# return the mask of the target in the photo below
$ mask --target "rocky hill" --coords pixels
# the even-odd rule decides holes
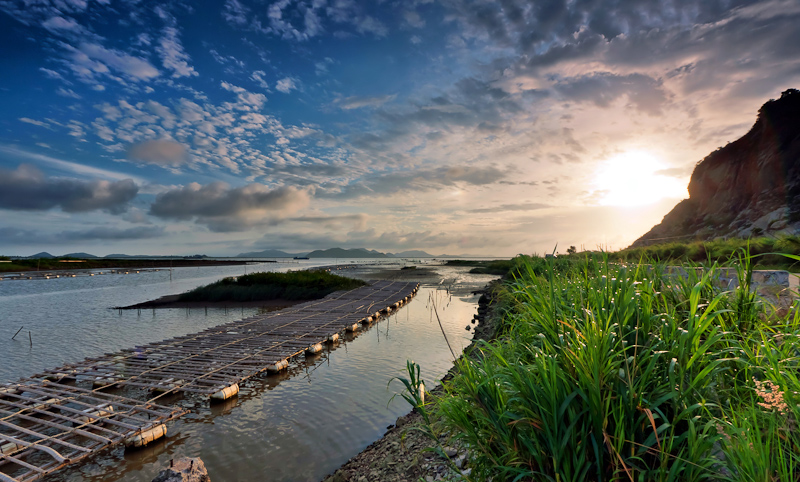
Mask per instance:
[[[694,170],[688,187],[689,197],[676,205],[659,224],[632,244],[636,247],[671,241],[725,237],[746,237],[767,234],[800,234],[800,91],[791,89],[782,93],[780,99],[768,101],[760,108],[756,122],[749,132],[739,139],[717,150],[698,163]]]

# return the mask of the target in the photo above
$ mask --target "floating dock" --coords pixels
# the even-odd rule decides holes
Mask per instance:
[[[340,332],[357,330],[360,325],[371,323],[403,306],[415,295],[419,287],[418,282],[378,281],[367,286],[348,291],[332,293],[325,298],[210,328],[200,332],[145,345],[55,368],[8,385],[0,385],[0,482],[31,481],[110,446],[122,443],[131,446],[144,445],[166,433],[165,422],[183,415],[186,411],[159,404],[166,395],[183,392],[219,401],[237,395],[240,383],[265,371],[272,373],[288,368],[288,359],[303,354],[314,356],[321,351],[321,344],[335,342]]]

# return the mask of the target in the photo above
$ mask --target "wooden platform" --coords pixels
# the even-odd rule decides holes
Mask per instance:
[[[30,481],[110,446],[115,445],[185,413],[156,403],[168,394],[183,392],[204,396],[223,397],[241,382],[304,352],[348,329],[352,330],[396,310],[409,301],[418,290],[418,283],[378,281],[367,286],[346,292],[337,292],[319,300],[221,325],[196,333],[145,345],[55,368],[0,388],[0,481]],[[106,393],[113,389],[124,396]],[[87,417],[86,412],[96,412]]]

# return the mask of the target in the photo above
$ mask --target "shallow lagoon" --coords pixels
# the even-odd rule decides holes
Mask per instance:
[[[54,474],[47,480],[113,480],[148,481],[175,456],[200,456],[205,462],[212,480],[249,480],[314,481],[329,473],[383,434],[385,427],[410,408],[400,397],[390,400],[402,386],[396,382],[386,388],[392,377],[402,375],[407,358],[420,364],[430,388],[449,368],[453,362],[430,306],[435,303],[443,325],[456,354],[468,344],[471,333],[463,329],[476,311],[477,297],[469,292],[482,286],[493,277],[466,275],[466,269],[438,267],[440,278],[428,280],[413,301],[397,313],[353,337],[346,337],[336,348],[313,360],[297,360],[286,374],[260,378],[246,383],[238,397],[218,406],[189,397],[172,400],[193,411],[169,426],[169,439],[140,451],[125,452],[121,447],[100,455],[90,462]],[[1,380],[8,381],[63,362],[190,332],[242,317],[242,310],[191,310],[177,309],[149,311],[112,311],[109,306],[134,303],[161,296],[167,286],[173,294],[230,275],[243,274],[244,267],[174,269],[172,285],[167,272],[150,273],[138,283],[134,275],[62,279],[66,281],[92,281],[96,286],[60,285],[36,286],[31,293],[0,292],[2,316],[8,312],[8,299],[19,309],[38,305],[38,325],[17,315],[11,325],[31,325],[35,344],[31,350],[26,339],[12,342],[15,356]],[[297,269],[299,265],[281,266],[271,264],[260,266],[269,270]],[[67,316],[70,311],[55,304],[77,307],[82,316]],[[7,321],[2,321],[1,332],[9,331]],[[331,264],[329,260],[315,260],[317,265]],[[256,311],[244,309],[244,317]],[[368,277],[362,268],[357,275]]]

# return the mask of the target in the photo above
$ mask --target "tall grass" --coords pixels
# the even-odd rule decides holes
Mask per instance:
[[[768,317],[768,306],[748,290],[752,264],[749,255],[741,252],[739,288],[726,292],[714,282],[716,262],[706,271],[687,270],[686,277],[665,274],[664,266],[625,266],[587,257],[559,270],[551,259],[546,273],[527,261],[508,285],[501,339],[479,345],[479,356],[459,360],[459,374],[446,386],[447,394],[437,401],[435,414],[454,435],[470,448],[474,480],[577,481],[696,481],[711,480],[800,481],[798,419],[800,320],[796,310],[781,318]],[[779,393],[787,407],[771,406]]]
[[[628,248],[612,253],[612,258],[616,260],[635,261],[644,258],[653,259],[663,262],[689,262],[704,263],[716,261],[722,262],[730,257],[736,257],[739,252],[746,249],[752,256],[761,255],[753,259],[753,263],[763,268],[780,268],[795,271],[800,270],[800,264],[797,260],[782,255],[787,254],[800,255],[800,236],[787,235],[778,237],[759,237],[746,239],[736,238],[705,241],[679,241],[662,243],[644,247]]]
[[[196,288],[179,296],[178,301],[259,301],[275,299],[297,300],[321,298],[335,291],[353,289],[367,284],[360,280],[334,275],[324,271],[309,271],[305,270],[285,273],[257,273],[240,276],[236,278],[225,278],[214,283]]]

